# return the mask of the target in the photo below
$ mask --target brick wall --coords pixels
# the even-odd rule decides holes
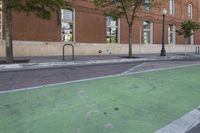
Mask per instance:
[[[42,41],[60,41],[61,36],[60,35],[61,31],[60,30],[60,26],[58,23],[58,17],[56,13],[52,13],[51,19],[50,20],[46,20],[39,18],[34,15],[27,16],[26,14],[21,13],[13,12],[13,39],[15,40],[19,40]],[[5,19],[4,17],[3,26],[3,37],[5,40]]]
[[[106,43],[106,17],[103,15],[95,12],[88,9],[89,10],[84,10],[80,8],[76,8],[75,16],[76,15],[75,21],[76,33],[75,32],[76,40],[77,42],[92,43]]]
[[[102,12],[96,9],[95,9],[94,5],[86,0],[77,0],[74,2],[72,2],[72,6],[75,10],[75,34],[76,42],[89,43],[106,43],[106,19]],[[25,14],[13,12],[13,34],[14,40],[39,41],[61,41],[61,30],[59,22],[59,17],[57,13],[53,13],[50,20],[43,20],[34,16],[35,15],[27,16]],[[161,37],[162,29],[162,19],[161,12],[163,7],[167,8],[167,10],[169,6],[167,2],[165,4],[159,7],[154,7],[150,13],[138,13],[139,18],[135,22],[133,26],[133,43],[140,43],[140,28],[143,24],[143,20],[149,20],[153,22],[153,44],[160,44],[162,36]],[[187,19],[187,7],[189,3],[193,4],[193,20],[200,22],[200,2],[197,0],[193,0],[190,2],[188,0],[175,0],[175,16],[166,15],[165,36],[165,43],[167,43],[168,34],[167,31],[169,24],[175,24],[177,29],[180,23],[180,22]],[[128,43],[128,30],[126,22],[124,18],[121,18],[120,25],[120,43]],[[200,44],[200,31],[195,32],[195,38],[194,42]],[[176,44],[184,44],[184,41],[183,37],[176,36]],[[4,20],[4,28],[3,26],[4,40],[5,38],[5,18]]]

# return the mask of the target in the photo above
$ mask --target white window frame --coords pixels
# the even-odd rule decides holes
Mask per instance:
[[[192,19],[193,17],[193,8],[192,4],[188,4],[188,19]]]
[[[107,37],[107,29],[110,28],[116,28],[117,30],[117,43],[111,43],[107,42],[107,40],[105,41],[109,44],[120,44],[120,20],[118,17],[117,22],[117,26],[112,26],[108,24],[108,18],[111,16],[107,16],[109,17],[106,17],[106,37]],[[106,38],[106,39],[107,39],[107,38]]]
[[[62,22],[71,23],[73,24],[73,29],[72,30],[73,33],[72,33],[72,37],[74,37],[72,38],[74,40],[72,41],[75,44],[76,41],[76,38],[75,38],[75,29],[77,28],[75,26],[76,24],[75,24],[75,15],[76,13],[74,8],[71,8],[71,9],[61,9],[61,32],[62,32]],[[72,11],[72,21],[64,20],[64,19],[62,19],[62,10],[71,10]],[[61,35],[63,34],[61,33]],[[62,37],[62,36],[61,36]],[[62,39],[62,38],[61,38]]]
[[[168,27],[168,44],[171,45],[175,45],[176,43],[176,31],[175,33],[176,29],[176,26],[173,24],[169,24]],[[170,38],[172,33],[173,35],[173,41],[174,42],[170,43]],[[171,29],[171,25],[172,27],[172,32]]]
[[[174,0],[169,0],[169,13],[170,15],[174,15],[175,13],[175,9]]]
[[[143,23],[143,43],[147,45],[149,45],[153,44],[153,22],[149,20],[144,20]],[[144,32],[150,32],[150,43],[145,43],[144,40]],[[150,23],[150,29],[144,29],[144,23],[145,21]]]

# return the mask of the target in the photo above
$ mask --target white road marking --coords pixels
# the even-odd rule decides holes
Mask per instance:
[[[133,70],[140,67],[146,63],[142,63],[142,64],[137,65],[133,67],[122,73],[123,74],[127,74],[132,72],[130,71],[134,71]]]
[[[98,110],[91,110],[87,112],[85,117],[83,121],[82,119],[82,122],[80,126],[77,130],[77,133],[81,133],[81,129],[84,128],[85,125],[88,119],[90,118],[91,114],[96,113],[102,113]]]
[[[91,108],[97,106],[94,104],[90,105],[88,104],[86,98],[87,100],[88,96],[84,94],[86,93],[83,91],[78,91],[77,94],[78,96],[81,100],[86,106],[87,107]]]
[[[200,123],[200,105],[199,107],[190,112],[186,114],[180,118],[174,121],[168,125],[162,128],[155,132],[156,133],[185,133],[192,129],[194,127],[199,123]]]
[[[163,68],[148,70],[141,71],[137,72],[135,72],[124,74],[118,74],[106,76],[98,77],[93,78],[85,79],[70,81],[59,83],[51,84],[47,85],[43,85],[34,87],[31,87],[19,89],[12,90],[0,91],[0,94],[10,93],[14,92],[25,91],[29,90],[38,89],[42,88],[55,86],[57,85],[61,85],[75,83],[83,82],[88,81],[103,79],[108,78],[117,77],[127,75],[131,75],[143,73],[153,72],[156,71],[167,70],[179,68],[184,68],[194,66],[200,65],[200,63],[196,64],[193,64],[178,66]]]
[[[78,91],[77,94],[81,101],[84,103],[86,107],[90,109],[88,112],[86,112],[85,118],[81,121],[81,125],[80,126],[77,130],[77,133],[81,133],[81,129],[84,128],[85,125],[87,121],[90,117],[91,114],[94,113],[102,113],[102,112],[94,108],[97,108],[95,106],[97,105],[94,104],[90,105],[88,104],[86,98],[87,100],[88,96],[84,94],[86,93],[83,91]]]

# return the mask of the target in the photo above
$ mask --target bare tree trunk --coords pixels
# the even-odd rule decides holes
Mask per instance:
[[[129,36],[128,40],[129,38],[129,54],[128,56],[130,59],[133,55],[132,54],[132,25],[129,25],[128,28],[129,34],[128,32]]]
[[[5,0],[4,2],[5,6],[4,4],[6,11],[5,10],[6,22],[6,59],[7,63],[12,63],[13,61],[13,49],[12,34],[12,11],[10,7],[11,3],[11,0]]]

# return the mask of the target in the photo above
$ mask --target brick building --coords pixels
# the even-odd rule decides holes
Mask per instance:
[[[87,0],[77,0],[71,3],[71,10],[62,9],[60,13],[53,13],[50,20],[43,20],[34,16],[35,15],[27,16],[25,14],[14,12],[13,15],[13,38],[15,42],[14,50],[16,55],[21,56],[35,56],[38,51],[43,52],[41,49],[46,49],[49,53],[45,54],[45,52],[38,55],[60,55],[61,49],[60,41],[73,41],[77,47],[77,54],[93,54],[92,49],[96,50],[101,48],[108,51],[108,50],[113,51],[113,53],[126,53],[127,48],[123,51],[123,47],[128,43],[128,29],[125,18],[121,18],[113,21],[111,17],[105,17],[102,12],[95,8],[93,4]],[[156,46],[159,50],[162,39],[162,9],[165,8],[169,11],[166,16],[165,31],[165,43],[170,47],[183,44],[185,43],[184,37],[177,36],[175,31],[179,26],[180,22],[190,19],[197,22],[200,22],[200,0],[168,0],[166,3],[162,4],[158,7],[144,7],[144,10],[138,13],[138,17],[133,26],[133,42],[135,45],[140,44],[149,52],[153,49],[147,49],[145,48]],[[0,19],[0,34],[1,40],[5,40],[5,20],[3,15],[1,12]],[[200,44],[200,31],[196,31],[193,36],[191,36],[189,44]],[[4,55],[3,46],[3,41],[2,41],[0,53],[0,57]],[[24,53],[22,53],[26,50],[20,51],[23,47],[30,50]],[[32,54],[30,54],[35,48],[36,52]],[[47,49],[47,45],[49,45]]]

